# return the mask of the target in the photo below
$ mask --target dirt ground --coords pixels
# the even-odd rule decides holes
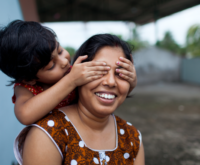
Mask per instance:
[[[200,165],[200,86],[196,86],[180,84],[153,84],[155,85],[137,86],[136,89],[131,93],[132,97],[127,99],[126,99],[125,103],[116,110],[115,114],[128,121],[132,123],[142,134],[145,151],[145,159],[146,165]]]

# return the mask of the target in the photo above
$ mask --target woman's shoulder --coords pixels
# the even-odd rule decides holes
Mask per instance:
[[[140,134],[140,133],[139,129],[138,131],[136,127],[132,125],[133,124],[117,116],[115,116],[118,127],[122,127],[126,129],[127,129],[127,131],[135,132],[136,134]]]
[[[51,128],[56,127],[60,127],[58,126],[63,124],[63,120],[65,120],[65,115],[63,111],[62,113],[62,111],[58,109],[54,109],[41,119],[34,124],[39,125],[43,127],[49,127]]]
[[[56,141],[62,140],[61,139],[63,135],[63,139],[65,139],[66,134],[62,134],[65,129],[70,123],[67,117],[64,112],[58,109],[55,109],[53,110],[43,118],[38,121],[34,124],[31,125],[42,129],[43,130]],[[59,134],[59,139],[57,139],[57,137]]]
[[[15,156],[19,163],[22,164],[23,160],[22,157],[23,149],[23,145],[24,147],[26,137],[31,133],[32,135],[37,134],[40,132],[40,139],[42,136],[45,140],[46,137],[51,140],[56,147],[60,154],[62,158],[65,151],[66,145],[67,147],[68,138],[66,138],[68,134],[68,131],[65,129],[70,125],[66,116],[63,112],[57,109],[54,109],[48,114],[44,117],[38,121],[36,123],[26,127],[22,130],[15,140],[14,149]],[[39,137],[38,134],[37,137]]]
[[[125,150],[129,150],[130,149],[133,153],[135,157],[136,157],[142,143],[142,137],[140,131],[134,126],[129,122],[120,118],[121,117],[115,116],[117,125],[118,139],[121,146],[126,148],[122,148]],[[131,148],[128,147],[128,148],[125,146],[130,146]]]
[[[60,110],[56,109],[50,112],[50,113],[40,120],[31,126],[39,127],[37,128],[39,128],[44,131],[44,132],[53,142],[57,148],[63,158],[63,154],[65,151],[66,145],[67,147],[68,138],[66,138],[68,134],[68,130],[65,128],[68,128],[70,124],[70,123],[66,115]]]

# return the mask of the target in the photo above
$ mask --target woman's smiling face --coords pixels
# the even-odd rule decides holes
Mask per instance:
[[[119,74],[115,70],[119,67],[116,65],[116,61],[119,61],[119,57],[125,57],[124,53],[121,47],[114,47],[106,46],[97,51],[97,52],[93,60],[94,61],[103,61],[107,63],[107,64],[110,68],[107,75],[105,75],[101,78],[93,81],[80,87],[79,88],[79,104],[81,104],[87,112],[97,117],[104,117],[109,115],[114,112],[119,105],[122,104],[126,97],[128,93],[130,86],[128,82],[119,77]]]

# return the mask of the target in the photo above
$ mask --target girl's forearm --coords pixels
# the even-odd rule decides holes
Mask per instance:
[[[54,85],[49,88],[43,92],[37,95],[32,97],[19,105],[18,105],[16,101],[15,112],[16,116],[21,123],[25,125],[27,125],[31,124],[35,122],[43,117],[56,107],[65,97],[75,89],[75,86],[72,82],[71,84],[67,76],[66,76],[63,78]]]

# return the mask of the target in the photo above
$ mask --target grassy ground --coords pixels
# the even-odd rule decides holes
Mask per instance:
[[[126,99],[125,103],[116,110],[115,114],[128,121],[132,123],[135,127],[141,131],[143,137],[143,141],[145,149],[145,153],[146,165],[200,165],[200,100],[197,98],[186,98],[170,97],[162,94],[162,95],[156,94],[158,95],[146,94],[144,93],[140,95],[139,92],[131,98]]]

